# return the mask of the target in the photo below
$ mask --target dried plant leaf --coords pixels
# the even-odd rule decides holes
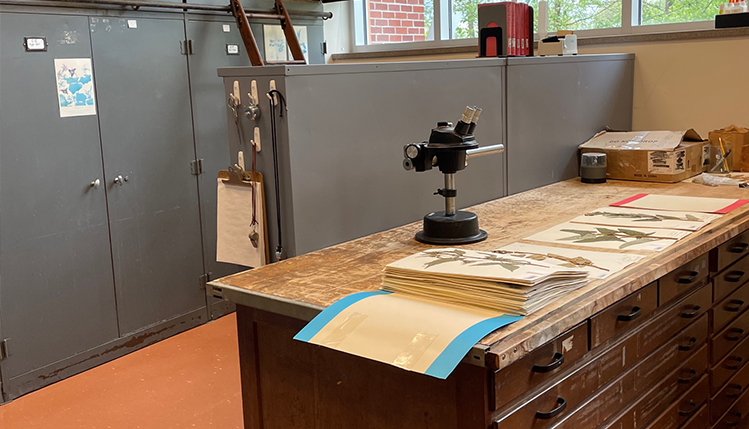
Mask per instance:
[[[616,236],[610,235],[603,235],[601,236],[589,237],[581,239],[581,240],[574,241],[574,243],[587,243],[596,242],[613,241],[617,241],[621,242],[625,241],[621,238]]]
[[[640,237],[635,240],[627,242],[618,247],[620,248],[618,249],[625,249],[625,248],[658,240],[659,239],[647,237]]]
[[[646,233],[646,232],[623,228],[619,228],[618,231],[628,236],[635,237],[645,237],[654,234],[655,232]]]
[[[605,235],[616,235],[618,232],[619,231],[608,228],[601,227],[597,227],[598,232]]]

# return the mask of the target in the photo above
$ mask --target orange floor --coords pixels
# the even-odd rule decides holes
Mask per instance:
[[[0,429],[115,429],[218,428],[225,429],[242,428],[242,423],[236,319],[234,314],[196,328],[22,397],[0,407]]]

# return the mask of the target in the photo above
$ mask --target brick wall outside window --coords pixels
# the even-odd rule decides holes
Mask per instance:
[[[369,38],[370,44],[377,44],[395,42],[425,41],[424,22],[424,0],[368,0]]]

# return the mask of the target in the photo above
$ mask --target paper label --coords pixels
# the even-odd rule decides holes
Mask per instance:
[[[707,144],[703,146],[702,157],[702,166],[705,167],[709,166],[710,160],[710,145]]]
[[[239,53],[239,46],[236,44],[227,44],[226,47],[226,51],[228,55],[238,55]]]
[[[128,19],[130,20],[127,20],[127,27],[130,29],[136,29],[137,27],[137,20],[132,19]]]
[[[685,164],[686,150],[680,150],[678,151],[654,151],[648,152],[648,172],[652,174],[674,174],[685,171]]]
[[[223,27],[223,32],[228,33],[230,32],[231,26],[228,24],[224,24]]]

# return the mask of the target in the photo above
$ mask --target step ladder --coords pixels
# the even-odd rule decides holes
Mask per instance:
[[[239,0],[231,0],[230,4],[232,12],[236,20],[237,25],[252,66],[275,65],[282,64],[286,65],[291,64],[305,65],[306,61],[301,46],[294,30],[287,10],[282,0],[275,0],[274,9],[274,13],[246,13]],[[260,19],[279,20],[285,36],[288,46],[294,60],[286,61],[264,61],[261,55],[255,38],[253,34],[249,23],[249,19]]]

